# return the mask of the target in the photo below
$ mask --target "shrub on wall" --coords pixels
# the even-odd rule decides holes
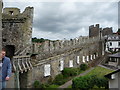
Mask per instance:
[[[42,89],[50,87],[49,88],[51,87],[49,83],[39,83],[41,82],[36,80],[33,84],[34,89],[35,88],[39,88]]]
[[[80,67],[81,70],[85,71],[88,67],[88,65],[86,64],[81,64]]]
[[[33,87],[36,88],[40,88],[40,82],[36,80],[33,84]]]
[[[61,74],[58,74],[55,78],[52,83],[57,85],[61,85],[65,83],[67,80],[68,82],[68,80],[71,76],[75,76],[79,74],[80,70],[80,68],[64,68],[64,69]]]
[[[62,74],[58,74],[53,81],[53,84],[60,85],[64,84],[65,82],[64,78]]]

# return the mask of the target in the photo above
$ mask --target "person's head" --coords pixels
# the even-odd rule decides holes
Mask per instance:
[[[1,51],[1,56],[2,58],[6,55],[6,51],[4,50]]]

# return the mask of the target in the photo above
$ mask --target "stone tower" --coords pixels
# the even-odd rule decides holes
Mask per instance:
[[[99,28],[99,24],[96,24],[96,26],[93,25],[89,26],[89,37],[95,37],[100,35],[100,30],[102,29]]]
[[[99,24],[94,25],[96,26],[93,25],[89,26],[89,37],[96,37],[97,36],[102,37],[102,36],[114,34],[113,33],[112,27],[101,28],[100,29]]]
[[[2,0],[0,0],[0,52],[2,48],[2,9],[3,5]]]
[[[2,22],[3,32],[2,31],[3,35],[2,33],[3,39],[3,47],[5,47],[7,52],[7,56],[12,57],[14,55],[25,55],[31,53],[31,46],[32,32],[33,16],[33,7],[26,7],[24,11],[21,14],[20,9],[16,8],[4,8],[3,10],[2,17],[3,17]]]
[[[103,28],[102,32],[102,36],[108,35],[112,35],[113,33],[112,27],[108,28],[110,27],[105,27],[107,28]]]

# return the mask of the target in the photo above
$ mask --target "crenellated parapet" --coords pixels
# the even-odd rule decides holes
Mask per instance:
[[[89,45],[99,42],[99,37],[96,37],[90,38],[87,36],[80,36],[80,37],[68,40],[60,40],[50,41],[46,41],[42,43],[33,43],[33,53],[37,53],[38,54],[38,58],[41,59],[47,58],[53,56],[61,54],[67,52],[77,49],[82,49],[80,48],[84,46],[86,47],[88,46],[89,48]]]

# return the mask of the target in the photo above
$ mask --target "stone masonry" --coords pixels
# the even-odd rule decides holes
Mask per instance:
[[[96,26],[93,25],[89,26],[89,37],[95,37],[100,35],[100,32],[101,28],[99,28],[99,24],[96,24]]]
[[[27,53],[31,53],[31,45],[32,31],[33,15],[33,7],[26,7],[24,11],[21,13],[20,14],[20,9],[16,8],[4,8],[3,11],[2,17],[3,17],[2,19],[3,35],[2,34],[3,38],[3,47],[5,47],[6,48],[8,52],[7,51],[7,55],[11,57],[11,56],[16,55],[22,54],[26,55]],[[23,51],[25,52],[22,52]]]
[[[108,28],[110,27],[105,27],[107,28],[103,28],[102,32],[102,36],[109,35],[113,34],[112,27]]]
[[[70,40],[66,40],[62,41],[61,40],[57,40],[53,42],[51,41],[47,41],[43,43],[34,43],[34,48],[33,46],[34,53],[36,53],[38,54],[36,58],[31,60],[33,61],[32,63],[34,67],[32,71],[28,71],[27,75],[26,73],[27,79],[27,85],[24,83],[23,83],[20,85],[24,88],[26,86],[31,88],[34,82],[34,81],[38,80],[42,83],[47,83],[47,81],[54,79],[55,76],[61,73],[62,69],[63,68],[68,67],[78,67],[83,63],[89,64],[96,60],[98,60],[103,54],[101,53],[105,51],[104,50],[102,46],[103,43],[101,41],[101,45],[100,42],[99,37],[92,38],[86,37],[78,37],[80,38]],[[45,67],[47,67],[48,65],[47,71],[46,71]],[[61,67],[62,65],[62,68]],[[46,74],[47,73],[47,76]]]
[[[95,35],[91,29],[95,27],[91,25],[90,30],[91,30],[90,35],[91,37],[86,36],[82,37],[83,36],[80,37],[68,40],[60,40],[50,41],[46,41],[43,43],[33,43],[33,45],[31,41],[32,37],[32,33],[33,13],[33,7],[27,7],[21,14],[20,9],[16,8],[5,8],[3,9],[2,18],[2,24],[3,32],[2,30],[3,36],[2,34],[3,39],[3,43],[2,41],[3,47],[4,47],[8,50],[7,55],[11,57],[17,55],[23,57],[23,55],[26,55],[32,53],[32,55],[36,55],[36,58],[31,59],[33,67],[34,66],[32,70],[30,69],[25,70],[27,71],[20,72],[19,72],[20,78],[19,76],[20,86],[22,88],[28,88],[33,86],[34,81],[38,80],[42,83],[43,83],[55,78],[55,76],[59,74],[65,67],[78,67],[83,63],[89,64],[94,61],[99,59],[103,54],[104,56],[104,40],[100,42],[99,35],[100,32],[99,25],[96,25],[95,30]],[[25,67],[29,66],[29,63],[25,62],[27,64],[21,63],[22,68],[25,64]],[[12,79],[10,84],[8,85],[14,84],[13,79]],[[19,64],[18,67],[20,65],[20,63],[16,63]],[[22,59],[18,59],[16,60],[20,60]],[[19,67],[19,71],[20,71],[20,67]],[[21,60],[24,61],[26,60]],[[1,27],[0,29],[1,31]]]
[[[42,43],[33,43],[33,53],[34,53],[38,54],[38,59],[40,59],[49,58],[47,57],[58,55],[67,51],[71,49],[78,48],[83,44],[86,43],[86,44],[94,41],[95,39],[96,41],[96,38],[88,38],[90,37],[84,36],[85,37],[81,36],[80,37],[68,40],[60,40],[50,41],[46,41]],[[98,39],[100,38],[97,38],[97,40]]]
[[[1,4],[3,4],[2,1],[3,0],[0,0],[0,51],[2,48],[2,9],[3,5]]]
[[[91,37],[102,36],[100,37],[107,35],[113,34],[112,27],[108,28],[110,27],[102,28],[104,29],[100,28],[99,24],[94,25],[96,26],[93,25],[89,26],[89,37]]]

